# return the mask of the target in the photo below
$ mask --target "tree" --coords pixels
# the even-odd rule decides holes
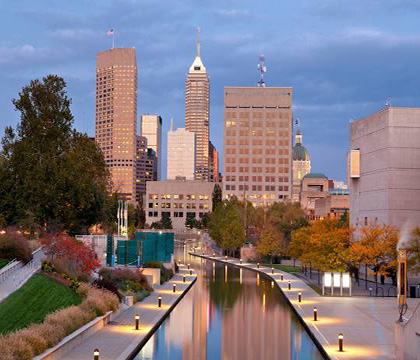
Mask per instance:
[[[216,211],[215,210],[222,202],[222,190],[219,184],[217,183],[216,183],[213,190],[212,195],[212,211]]]
[[[409,240],[408,247],[407,249],[409,254],[408,259],[408,266],[409,270],[418,275],[420,272],[420,227],[417,227],[412,230],[411,237]]]
[[[373,271],[375,280],[377,280],[377,274],[390,276],[395,284],[396,279],[397,259],[398,230],[394,227],[386,224],[380,225],[372,224],[372,225],[361,228],[361,240],[352,244],[350,255],[353,261],[361,263],[365,265]]]
[[[271,223],[267,223],[264,227],[257,245],[257,249],[258,253],[262,256],[271,256],[271,264],[274,256],[280,256],[285,254],[285,243],[282,235]]]
[[[73,118],[70,108],[71,100],[67,97],[65,80],[57,76],[49,75],[40,80],[31,81],[30,85],[23,87],[18,98],[13,100],[14,107],[22,115],[15,131],[10,126],[5,129],[0,157],[0,213],[4,214],[7,224],[19,224],[32,230],[36,228],[47,229],[52,226],[61,229],[86,232],[89,226],[101,221],[106,200],[109,176],[102,153],[96,143],[73,129]]]
[[[162,213],[161,219],[157,222],[153,222],[151,225],[151,228],[156,229],[172,229],[172,222],[169,214],[165,213]]]

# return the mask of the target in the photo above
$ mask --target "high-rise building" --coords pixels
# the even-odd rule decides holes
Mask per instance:
[[[136,198],[139,203],[140,201],[140,197],[144,196],[146,192],[146,181],[157,181],[157,162],[156,155],[155,151],[147,146],[147,138],[138,135],[137,140],[137,163],[136,170],[137,174],[136,179]]]
[[[123,199],[135,201],[136,185],[136,153],[137,119],[137,67],[135,50],[131,48],[114,48],[97,54],[96,92],[96,118],[95,137],[104,155],[105,161],[110,171],[113,191],[118,192]]]
[[[291,199],[292,187],[292,171],[291,167],[292,143],[292,88],[268,87],[224,87],[224,166],[223,187],[225,198],[234,195],[240,199],[245,197],[255,205],[267,205],[280,201]]]
[[[292,202],[299,202],[299,195],[301,188],[301,180],[305,175],[310,173],[311,169],[311,164],[309,154],[306,148],[302,144],[302,134],[299,128],[295,136],[295,144],[293,147],[292,155],[293,165],[293,183]]]
[[[219,182],[219,155],[218,151],[211,141],[209,143],[209,167],[210,171],[209,176],[209,180],[215,182]]]
[[[147,138],[148,147],[154,150],[156,155],[157,161],[157,179],[160,180],[161,176],[161,164],[162,158],[161,154],[162,140],[162,120],[161,116],[157,115],[141,115],[141,128],[140,135]]]
[[[420,223],[420,116],[420,108],[401,108],[388,106],[382,110],[364,118],[350,123],[349,183],[350,201],[350,225],[355,228],[357,237],[360,232],[361,227],[372,224],[387,224],[399,227],[412,228]]]
[[[203,64],[200,55],[200,51],[199,38],[197,38],[197,53],[194,61],[190,67],[187,77],[186,84],[185,111],[185,126],[186,130],[196,133],[196,178],[208,180],[209,174],[209,114],[210,110],[209,105],[209,80],[206,69]]]
[[[167,179],[176,179],[177,176],[184,177],[188,180],[195,180],[195,148],[196,150],[195,134],[182,128],[179,128],[175,130],[170,129],[168,133],[167,152]]]

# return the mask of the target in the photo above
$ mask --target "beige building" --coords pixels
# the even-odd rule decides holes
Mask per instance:
[[[337,189],[329,190],[329,193],[326,197],[315,200],[314,214],[316,219],[325,218],[327,217],[339,219],[344,213],[349,212],[349,194],[348,190]]]
[[[162,139],[162,120],[161,116],[157,115],[142,115],[141,118],[140,135],[147,139],[148,148],[153,149],[156,155],[157,161],[156,170],[157,168],[157,180],[161,180],[161,163],[162,155],[161,157]]]
[[[292,171],[291,167],[292,137],[292,88],[260,87],[224,87],[224,162],[223,192],[226,199],[235,194],[242,201],[244,196],[256,206],[268,205],[279,201],[290,200],[292,192]]]
[[[194,61],[189,69],[186,82],[185,109],[185,126],[186,130],[196,133],[196,179],[209,179],[209,130],[210,102],[210,95],[209,80],[206,69],[202,62],[200,55],[200,48],[199,41],[197,38],[197,53]]]
[[[136,158],[137,136],[137,67],[135,50],[131,48],[115,48],[97,54],[96,93],[96,115],[95,138],[102,151],[111,175],[112,189],[128,200],[135,200],[136,186]]]
[[[206,213],[212,210],[212,194],[215,183],[199,180],[192,180],[190,181],[183,179],[176,180],[156,181],[147,182],[146,187],[146,202],[145,207],[146,217],[146,221],[149,225],[161,219],[163,213],[167,213],[170,217],[175,230],[184,230],[187,216],[198,220]]]
[[[293,187],[292,202],[299,202],[299,195],[301,188],[301,181],[304,176],[310,173],[311,169],[311,164],[309,154],[306,148],[302,144],[302,134],[299,128],[295,136],[295,144],[293,147],[292,155],[293,163]]]
[[[301,185],[301,190],[299,195],[299,199],[301,207],[306,213],[310,219],[315,219],[315,202],[328,196],[329,194],[329,181],[327,177],[323,174],[317,173],[309,173],[302,178]]]
[[[167,179],[169,180],[178,177],[184,177],[188,180],[195,180],[196,166],[196,149],[195,134],[182,128],[168,130],[167,153]]]
[[[420,225],[420,108],[409,108],[388,107],[365,118],[354,121],[350,125],[349,181],[350,199],[350,224],[358,229],[371,223],[388,224],[400,227],[406,225],[411,227]]]

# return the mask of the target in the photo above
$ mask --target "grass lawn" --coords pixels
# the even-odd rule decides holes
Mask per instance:
[[[272,267],[279,270],[290,273],[297,273],[301,272],[301,267],[291,265],[273,264]],[[269,264],[264,264],[264,266],[271,267],[271,265]]]
[[[25,285],[5,299],[0,305],[0,334],[6,333],[23,328],[32,323],[39,323],[43,321],[46,315],[58,309],[79,304],[81,300],[80,296],[70,289],[41,274],[34,274]]]
[[[7,265],[9,262],[9,260],[4,259],[0,259],[0,269]]]

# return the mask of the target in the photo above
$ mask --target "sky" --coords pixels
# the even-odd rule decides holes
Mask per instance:
[[[351,1],[327,0],[268,1],[232,0],[76,0],[68,1],[46,0],[2,0],[0,52],[0,133],[7,126],[15,127],[20,116],[14,109],[12,101],[30,80],[57,73],[66,80],[77,129],[94,137],[95,121],[95,69],[96,53],[111,48],[111,40],[105,33],[111,28],[115,28],[115,43],[117,47],[135,47],[138,65],[138,114],[160,114],[163,119],[163,148],[162,171],[166,175],[166,138],[172,116],[176,127],[184,127],[184,98],[186,74],[195,57],[196,27],[200,28],[201,57],[210,77],[210,138],[223,156],[223,86],[255,86],[259,78],[257,66],[261,52],[265,54],[267,70],[265,78],[267,86],[293,86],[293,114],[300,119],[304,143],[310,154],[313,172],[321,172],[333,179],[345,181],[349,122],[384,108],[388,98],[392,106],[420,106],[420,32],[419,28],[420,4],[419,0],[355,0]]]

